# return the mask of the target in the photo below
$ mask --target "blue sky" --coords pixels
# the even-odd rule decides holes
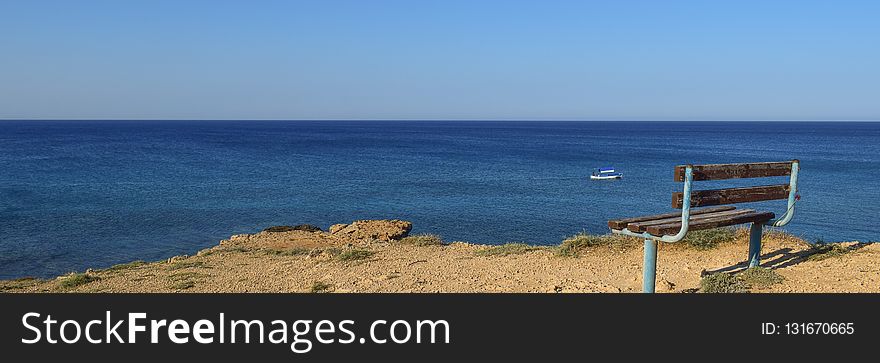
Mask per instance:
[[[0,0],[0,119],[62,118],[133,119],[509,119],[610,120],[880,120],[880,7],[879,1],[625,1],[382,1],[80,1]]]

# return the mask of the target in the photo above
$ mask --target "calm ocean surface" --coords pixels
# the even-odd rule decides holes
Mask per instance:
[[[800,200],[795,219],[785,230],[812,240],[841,241],[877,241],[880,237],[875,223],[880,211],[880,123],[508,122],[84,122],[30,122],[4,121],[0,123],[0,278],[55,275],[91,267],[99,268],[136,259],[157,260],[180,254],[191,254],[233,234],[255,232],[272,225],[310,223],[323,227],[359,219],[399,218],[414,222],[414,232],[437,232],[447,241],[459,240],[492,244],[519,241],[535,244],[555,244],[575,232],[606,233],[608,218],[670,211],[671,193],[682,185],[673,182],[672,173],[675,164],[801,160]],[[588,181],[591,168],[610,165],[625,173],[620,181]],[[761,203],[778,213],[784,211],[784,201]],[[741,185],[736,181],[723,184],[703,182],[697,186]]]

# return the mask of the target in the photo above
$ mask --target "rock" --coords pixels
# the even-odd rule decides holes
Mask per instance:
[[[328,261],[332,260],[336,257],[336,253],[331,251],[321,250],[313,250],[307,255],[309,259],[314,259],[318,261]]]
[[[263,230],[263,232],[281,232],[296,231],[319,232],[323,231],[318,227],[313,225],[307,224],[302,224],[294,226],[275,226],[269,227]]]
[[[247,241],[250,237],[250,235],[244,234],[235,234],[237,235],[232,235],[229,239],[225,240],[221,240],[219,244],[222,246],[231,246],[236,244],[239,243]]]
[[[618,287],[606,284],[599,284],[601,285],[597,286],[596,291],[600,292],[609,293],[619,293],[623,291]]]
[[[172,263],[181,261],[186,259],[190,256],[183,254],[185,255],[180,255],[174,256],[166,260],[167,263]]]
[[[384,241],[398,240],[407,236],[412,227],[412,223],[407,221],[395,220],[359,220],[347,225],[333,225],[330,229],[330,233],[337,236],[345,236],[354,239],[368,239]]]
[[[674,290],[675,286],[675,284],[665,279],[660,279],[657,287],[662,291],[670,291]]]
[[[400,277],[402,275],[399,273],[390,273],[380,277],[381,280],[388,280]]]
[[[294,230],[299,230],[311,232],[320,232],[324,231],[320,228],[316,226],[309,224],[302,224],[294,226]]]
[[[209,248],[207,249],[199,250],[196,254],[196,256],[202,256],[209,255],[214,252],[215,252],[215,249],[213,248]]]
[[[348,226],[347,224],[335,224],[331,226],[330,226],[328,230],[331,234],[335,233]]]

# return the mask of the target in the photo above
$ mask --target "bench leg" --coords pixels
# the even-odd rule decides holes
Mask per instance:
[[[643,293],[654,293],[655,291],[656,270],[657,250],[657,246],[658,242],[647,238],[644,243],[644,248]]]
[[[761,244],[763,225],[759,223],[752,223],[750,230],[749,247],[749,251],[748,260],[750,268],[756,267],[760,264]]]

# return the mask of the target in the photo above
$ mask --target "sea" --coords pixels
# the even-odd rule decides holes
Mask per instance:
[[[413,233],[436,233],[446,240],[500,245],[509,241],[551,246],[578,232],[606,234],[608,219],[672,211],[671,194],[683,186],[673,180],[674,165],[800,160],[799,200],[793,221],[783,229],[812,242],[880,241],[876,220],[880,213],[880,123],[836,122],[686,122],[412,121],[0,121],[0,278],[45,277],[136,260],[158,260],[181,254],[192,254],[234,234],[253,233],[274,225],[314,224],[322,228],[361,219],[401,219],[413,222]],[[786,183],[787,178],[695,182],[695,189]],[[588,176],[596,167],[612,167],[624,174],[621,180],[591,181]],[[780,214],[786,209],[785,200],[753,205]]]

